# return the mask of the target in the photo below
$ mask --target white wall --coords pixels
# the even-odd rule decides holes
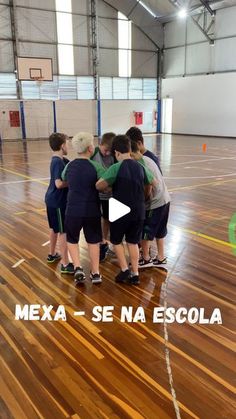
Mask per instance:
[[[0,134],[2,139],[17,139],[22,138],[21,128],[14,127],[10,127],[10,122],[9,111],[20,111],[19,102],[20,101],[8,100],[10,101],[1,100],[0,103]]]
[[[101,103],[102,127],[102,132],[114,131],[117,134],[122,134],[126,132],[131,126],[135,125],[134,115],[133,112],[144,112],[144,124],[138,127],[144,132],[155,132],[156,128],[153,124],[153,119],[157,106],[157,102],[153,100],[103,100]]]
[[[101,103],[101,123],[102,133],[109,131],[113,131],[116,133],[125,133],[129,127],[135,125],[134,112],[143,112],[143,124],[138,127],[144,132],[156,132],[156,126],[154,123],[154,113],[157,107],[157,102],[153,100],[103,100]],[[67,135],[72,136],[79,131],[90,131],[93,135],[97,135],[97,102],[94,100],[59,100],[54,103],[56,103],[56,109],[57,131],[66,133]],[[26,100],[24,103],[24,108],[26,135],[27,139],[47,138],[53,131],[54,126],[53,107],[53,102],[45,100]],[[15,100],[8,101],[0,100],[0,134],[3,140],[12,139],[22,139],[22,133],[21,128],[11,128],[9,120],[9,111],[19,110],[19,101]]]
[[[97,114],[96,101],[92,100],[87,100],[75,101],[65,100],[63,101],[61,100],[56,102],[57,132],[64,132],[71,137],[79,131],[87,131],[93,134],[97,134],[96,130],[97,122]]]
[[[168,96],[173,99],[173,112],[172,133],[224,136],[231,136],[236,137],[236,101],[235,97],[236,85],[236,73],[227,73],[225,74],[220,74],[204,76],[198,76],[179,78],[170,78],[162,80],[162,97],[164,98]]]
[[[25,120],[26,134],[27,138],[39,138],[48,137],[53,131],[54,124],[53,123],[53,106],[51,101],[42,100],[38,101],[29,100],[24,102],[24,108]]]

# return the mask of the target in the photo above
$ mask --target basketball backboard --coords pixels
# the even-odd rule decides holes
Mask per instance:
[[[44,81],[53,81],[52,60],[51,58],[24,57],[19,57],[17,58],[18,66],[18,79],[22,81],[31,81],[37,79],[41,79]]]

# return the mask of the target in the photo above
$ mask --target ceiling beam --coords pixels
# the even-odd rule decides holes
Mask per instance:
[[[207,10],[211,15],[212,16],[214,16],[215,13],[210,6],[208,1],[206,0],[200,0],[200,1],[202,4]]]

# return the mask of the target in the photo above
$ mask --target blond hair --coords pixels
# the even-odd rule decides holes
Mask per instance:
[[[72,139],[72,146],[75,151],[80,154],[84,153],[87,151],[88,147],[93,145],[94,143],[94,139],[93,135],[87,132],[78,132]]]

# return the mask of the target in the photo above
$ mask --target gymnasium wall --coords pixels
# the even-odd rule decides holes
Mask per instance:
[[[154,113],[157,107],[157,102],[149,100],[144,101],[138,100],[131,100],[127,101],[123,100],[107,100],[102,102],[102,132],[111,131],[121,134],[126,132],[129,127],[135,125],[134,112],[143,112],[143,124],[138,127],[144,132],[156,132],[156,127],[154,124]]]
[[[156,127],[154,124],[154,113],[156,109],[157,102],[153,100],[103,100],[101,103],[101,127],[102,133],[106,131],[114,131],[117,133],[124,133],[130,126],[135,124],[133,111],[139,112],[143,112],[144,116],[143,123],[140,127],[144,132],[156,132]],[[55,101],[56,117],[56,127],[58,132],[64,132],[72,137],[77,131],[88,131],[96,135],[98,134],[97,103],[95,100],[59,100]],[[53,102],[48,100],[23,100],[24,108],[24,113],[26,137],[27,139],[47,138],[54,130],[54,123]],[[20,111],[20,102],[16,100],[6,101],[1,99],[0,104],[0,135],[3,140],[14,139],[22,139],[22,131],[21,127],[10,127],[9,111]]]
[[[220,136],[229,136],[236,137],[236,125],[235,121],[236,115],[235,97],[236,85],[236,73],[195,76],[191,77],[173,78],[164,79],[162,83],[162,98],[168,97],[173,99],[173,109],[172,132],[175,133]]]
[[[57,47],[57,32],[55,0],[14,0],[15,8],[16,27],[18,38],[18,55],[25,57],[43,57],[52,58],[54,75],[59,75]],[[156,40],[162,46],[163,36],[162,26],[158,23],[153,24],[152,17],[138,4],[129,17],[134,23],[132,27],[132,77],[156,77],[157,71],[157,51]],[[110,1],[97,0],[98,23],[99,62],[98,71],[100,76],[112,76],[117,77],[119,73],[118,58],[119,51],[118,46],[118,10],[128,15],[135,4],[137,0],[123,1]],[[91,39],[91,19],[90,2],[86,0],[72,0],[73,45],[75,68],[75,76],[89,76],[93,74]],[[10,5],[9,0],[0,3],[0,38],[1,42],[0,55],[0,72],[13,73],[14,69],[13,40],[11,28]]]
[[[187,76],[232,71],[236,71],[236,33],[235,29],[236,15],[236,6],[216,11],[215,19],[215,23],[212,27],[212,34],[209,36],[215,39],[214,46],[210,45],[208,40],[194,23],[190,17],[185,19],[176,19],[175,21],[165,24],[164,29],[164,77],[168,77]],[[207,14],[207,27],[210,23],[210,15]]]

